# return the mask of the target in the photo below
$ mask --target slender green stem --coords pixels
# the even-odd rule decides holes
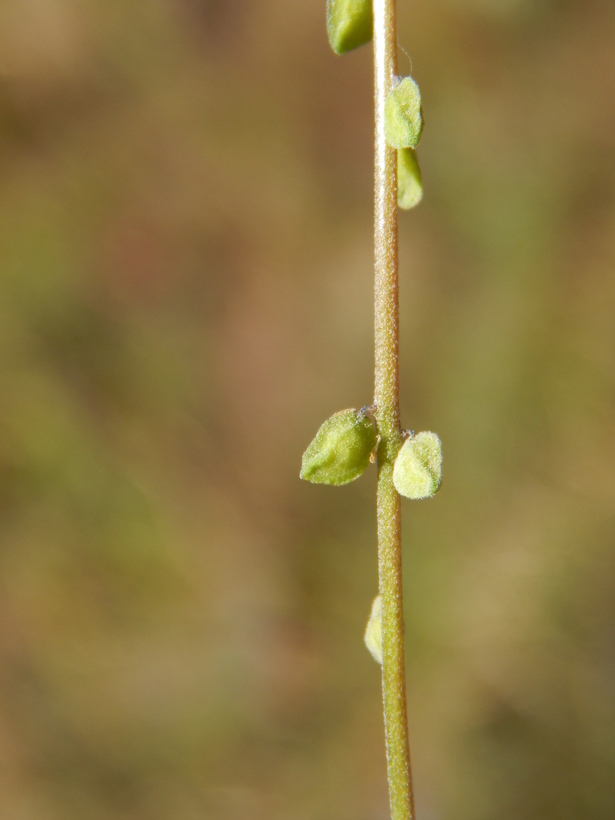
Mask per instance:
[[[381,437],[378,453],[377,516],[378,523],[379,583],[382,606],[383,669],[383,694],[391,820],[415,820],[414,811],[407,722],[405,674],[401,542],[401,515],[400,498],[393,485],[393,463],[402,442],[399,415],[398,324],[397,161],[396,151],[387,146],[384,131],[384,105],[397,69],[396,52],[397,47],[396,0],[373,0],[374,28],[375,110],[375,395],[378,432]]]

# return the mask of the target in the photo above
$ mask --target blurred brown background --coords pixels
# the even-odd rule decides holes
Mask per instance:
[[[339,59],[329,49],[324,28],[324,3],[281,0],[0,0],[0,818],[14,820],[387,820],[379,670],[361,641],[377,582],[373,470],[356,484],[336,491],[298,481],[301,453],[324,418],[340,408],[369,404],[372,394],[372,109],[371,46]],[[409,710],[419,820],[613,820],[615,767],[615,7],[611,0],[399,0],[399,34],[423,93],[426,124],[420,152],[426,192],[422,206],[400,217],[402,411],[407,427],[436,430],[444,441],[444,486],[435,501],[403,504]]]

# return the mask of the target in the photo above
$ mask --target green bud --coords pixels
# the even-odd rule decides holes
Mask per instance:
[[[398,204],[401,209],[410,209],[419,204],[423,196],[423,192],[422,177],[415,151],[412,148],[398,149]]]
[[[388,144],[394,148],[416,148],[420,140],[423,126],[420,89],[412,77],[406,77],[390,91],[385,104],[385,134]]]
[[[314,483],[334,485],[344,485],[358,478],[370,464],[372,454],[377,444],[377,437],[373,423],[365,413],[351,408],[337,413],[325,421],[303,455],[300,477]]]
[[[402,496],[413,499],[419,499],[431,497],[438,491],[441,483],[441,472],[442,458],[441,441],[435,433],[429,432],[422,432],[406,439],[399,452],[394,466],[393,479],[395,487]]]
[[[334,51],[340,55],[367,43],[372,39],[373,29],[373,23],[372,0],[327,0],[326,12],[327,16],[327,31],[330,44]]]
[[[373,601],[372,608],[364,637],[365,643],[369,651],[376,661],[382,665],[383,661],[382,648],[382,607],[380,594]]]

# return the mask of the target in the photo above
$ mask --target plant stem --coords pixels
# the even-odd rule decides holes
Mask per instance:
[[[405,680],[400,498],[393,485],[394,462],[402,442],[399,411],[398,328],[397,157],[397,152],[386,144],[384,129],[384,107],[397,67],[396,0],[373,0],[374,26],[375,126],[375,395],[377,427],[381,439],[378,450],[377,515],[379,561],[379,586],[382,605],[383,675],[383,696],[390,803],[392,820],[415,820],[408,738]]]

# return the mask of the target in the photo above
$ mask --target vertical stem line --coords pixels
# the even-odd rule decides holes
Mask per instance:
[[[379,584],[382,607],[383,664],[383,694],[389,791],[392,820],[415,820],[408,739],[406,702],[401,545],[401,515],[400,498],[393,485],[393,465],[402,441],[399,416],[398,321],[397,160],[397,153],[387,145],[384,130],[384,106],[397,69],[397,54],[396,0],[373,0],[374,30],[375,116],[375,396],[377,425],[381,439],[378,451],[377,515],[379,563]]]

